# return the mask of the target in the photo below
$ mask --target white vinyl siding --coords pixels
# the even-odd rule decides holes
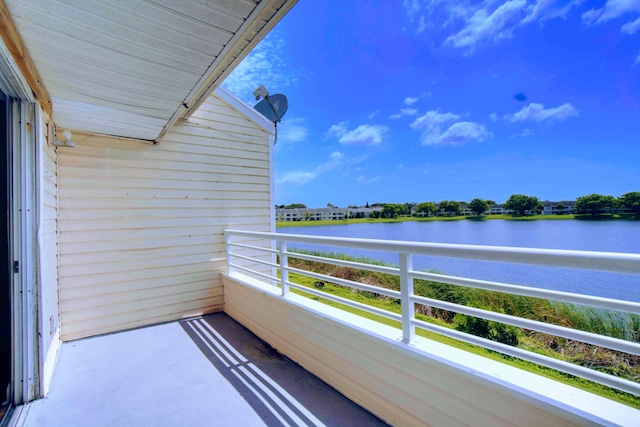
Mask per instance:
[[[218,273],[227,269],[223,229],[230,228],[270,231],[270,190],[269,133],[214,95],[210,97],[187,122],[179,122],[158,145],[98,136],[75,134],[76,148],[59,148],[60,308],[63,341],[218,311],[223,308],[223,290]]]
[[[40,126],[41,166],[41,178],[39,231],[38,232],[40,293],[40,319],[41,353],[44,358],[42,368],[43,387],[42,394],[47,392],[59,346],[59,317],[58,294],[59,287],[58,280],[58,239],[57,196],[58,192],[57,171],[57,156],[55,148],[47,141],[48,126],[46,121],[42,119]]]
[[[41,217],[40,244],[42,268],[41,278],[43,282],[42,287],[45,291],[44,301],[51,308],[45,311],[51,315],[47,317],[46,333],[53,334],[58,324],[57,302],[58,298],[58,267],[57,263],[58,251],[57,189],[57,156],[54,148],[45,142],[43,152],[43,192]],[[54,321],[49,322],[52,316]]]

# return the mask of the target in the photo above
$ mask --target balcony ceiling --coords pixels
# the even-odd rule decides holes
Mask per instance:
[[[187,117],[199,104],[229,73],[294,4],[297,0],[201,0],[193,1],[169,0],[122,1],[104,0],[44,0],[38,1],[4,0],[53,104],[53,119],[59,128],[156,141],[180,118]]]

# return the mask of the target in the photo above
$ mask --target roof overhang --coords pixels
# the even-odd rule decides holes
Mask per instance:
[[[41,0],[37,2],[21,0],[5,0],[7,8],[1,7],[15,25],[3,25],[1,29],[3,41],[17,37],[13,52],[34,92],[46,111],[51,110],[54,121],[58,127],[92,133],[157,141],[181,118],[187,118],[290,9],[298,0],[171,1],[159,0],[116,2],[109,0]]]
[[[267,133],[273,135],[275,134],[275,124],[251,106],[237,97],[221,86],[215,88],[213,94],[215,95],[230,106],[244,115],[247,119],[251,120],[254,124]]]

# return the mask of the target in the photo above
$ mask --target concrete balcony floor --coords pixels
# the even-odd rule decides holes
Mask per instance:
[[[48,396],[25,407],[17,425],[32,426],[247,426],[316,425],[339,426],[380,426],[384,423],[293,362],[284,357],[224,313],[69,342],[62,345]]]

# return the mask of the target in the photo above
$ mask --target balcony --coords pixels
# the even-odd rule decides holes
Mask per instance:
[[[408,307],[423,306],[447,310],[597,346],[636,356],[640,354],[640,343],[429,298],[414,293],[414,281],[425,280],[591,307],[640,315],[640,303],[430,273],[412,269],[413,256],[429,255],[632,274],[640,274],[640,254],[627,254],[366,240],[226,230],[229,274],[224,275],[225,311],[281,352],[321,378],[353,400],[393,425],[507,425],[598,425],[602,424],[635,425],[640,417],[640,411],[548,378],[423,337],[418,331],[425,331],[471,344],[611,387],[637,397],[640,393],[640,385],[636,382],[544,355],[440,326],[420,319]],[[354,268],[399,276],[400,290],[387,289],[289,266],[290,258]],[[378,250],[397,253],[400,261],[398,267],[375,265],[295,252],[287,249],[291,244]],[[330,283],[383,296],[399,302],[402,310],[397,313],[338,296],[292,281],[289,276],[294,273],[324,283]],[[324,303],[319,300],[397,322],[397,328]]]
[[[348,239],[227,230],[228,273],[224,274],[224,313],[63,343],[48,397],[20,408],[15,420],[20,426],[117,425],[386,425],[637,425],[640,410],[527,371],[445,344],[433,336],[444,336],[574,375],[638,396],[639,383],[427,322],[405,307],[427,306],[453,311],[584,342],[639,356],[639,343],[431,299],[414,293],[414,283],[427,280],[636,314],[640,314],[639,303],[422,272],[411,267],[414,256],[429,255],[640,274],[640,255]],[[292,258],[367,270],[400,277],[400,289],[386,289],[301,269],[289,265]],[[392,267],[305,254],[287,249],[294,244],[309,244],[329,247],[377,249],[398,254],[400,266]],[[293,273],[399,301],[399,313],[336,296],[323,289],[303,286],[292,279]],[[397,327],[323,303],[327,301],[397,322]],[[427,338],[419,331],[429,331],[433,335]]]

